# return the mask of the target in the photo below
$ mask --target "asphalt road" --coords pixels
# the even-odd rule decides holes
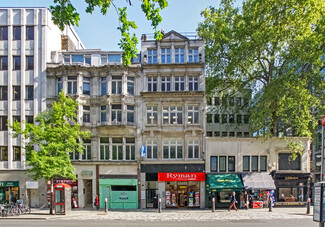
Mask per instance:
[[[40,226],[44,227],[63,227],[67,226],[72,227],[78,227],[85,226],[89,227],[94,226],[99,227],[103,226],[126,227],[140,227],[144,226],[147,227],[151,226],[156,227],[171,227],[175,226],[186,227],[198,227],[196,226],[213,227],[238,227],[236,226],[245,227],[292,227],[315,227],[319,225],[310,218],[306,219],[290,219],[286,220],[280,219],[256,220],[252,219],[242,220],[231,220],[209,221],[188,221],[176,222],[168,221],[166,222],[160,221],[159,222],[141,221],[104,220],[40,220],[16,220],[0,219],[0,226],[21,227],[36,227]]]

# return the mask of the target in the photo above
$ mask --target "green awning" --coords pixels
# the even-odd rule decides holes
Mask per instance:
[[[218,191],[239,191],[243,190],[244,187],[241,180],[237,174],[217,174],[219,175],[213,174],[208,174],[206,180],[206,188],[207,190]]]

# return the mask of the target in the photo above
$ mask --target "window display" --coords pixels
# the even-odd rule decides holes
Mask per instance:
[[[200,207],[200,193],[199,182],[195,181],[188,181],[190,182],[184,181],[178,181],[171,182],[173,181],[170,181],[166,182],[166,193],[165,195],[166,207],[176,207],[180,208],[195,207]]]

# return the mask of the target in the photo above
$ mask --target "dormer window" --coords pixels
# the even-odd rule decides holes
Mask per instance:
[[[170,52],[170,48],[161,48],[161,63],[163,64],[172,62],[171,61]]]
[[[184,63],[184,48],[175,48],[175,63]]]
[[[157,63],[157,49],[149,49],[148,52],[148,62],[149,64],[153,64]]]

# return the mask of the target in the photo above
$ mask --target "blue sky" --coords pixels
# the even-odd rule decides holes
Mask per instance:
[[[75,29],[87,49],[119,50],[118,44],[120,37],[120,33],[116,28],[119,26],[118,19],[115,9],[113,8],[109,10],[108,15],[104,16],[97,9],[92,15],[84,13],[86,5],[83,0],[72,0],[72,2],[79,12],[80,14],[80,22],[79,27],[75,27]],[[221,0],[168,0],[169,6],[161,13],[163,20],[159,28],[159,29],[163,28],[165,32],[172,30],[180,32],[195,32],[199,22],[203,20],[199,13],[209,6],[219,6]],[[153,33],[150,23],[146,20],[144,15],[141,10],[139,0],[131,0],[133,6],[128,6],[128,18],[134,20],[138,26],[135,32],[140,41],[141,34],[149,33]],[[0,7],[49,7],[53,2],[53,0],[0,0]],[[114,1],[119,6],[127,6],[126,1],[123,0]],[[140,47],[138,44],[138,51]]]

